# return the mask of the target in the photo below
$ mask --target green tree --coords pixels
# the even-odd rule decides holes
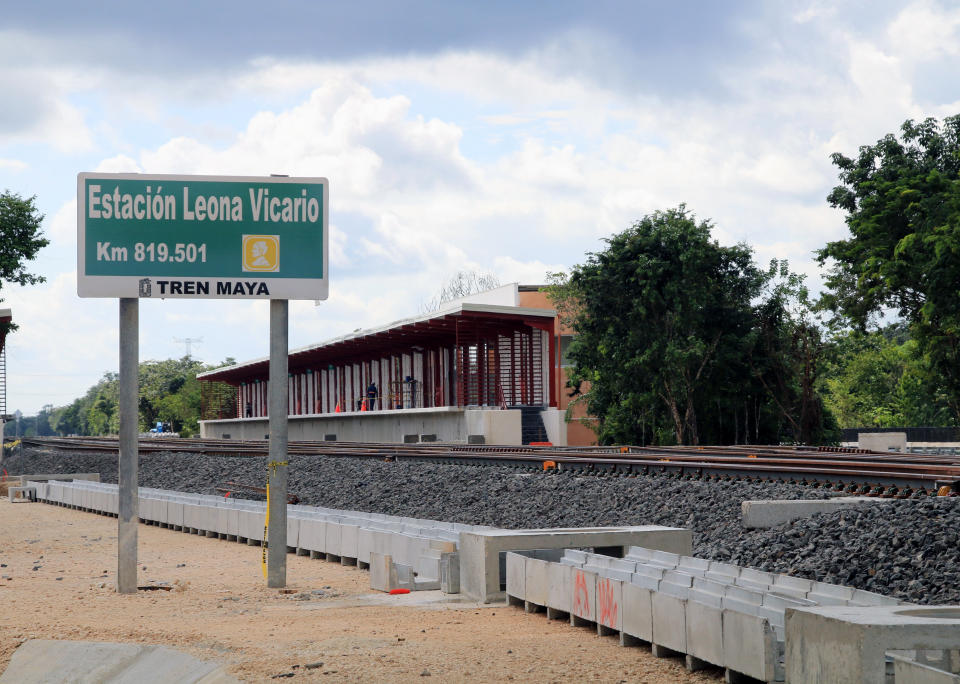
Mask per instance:
[[[817,253],[820,264],[831,263],[823,305],[864,331],[889,309],[895,310],[908,324],[919,351],[941,377],[954,420],[960,420],[960,116],[947,117],[942,124],[931,118],[918,124],[909,120],[902,125],[900,138],[890,133],[874,145],[861,147],[856,159],[837,153],[831,159],[838,168],[840,183],[828,196],[830,205],[845,211],[850,238],[829,243]]]
[[[699,444],[702,433],[698,413],[710,409],[717,394],[735,390],[725,385],[732,365],[743,360],[752,329],[751,299],[759,295],[765,276],[754,264],[750,249],[742,244],[725,248],[710,238],[711,223],[698,220],[683,206],[650,214],[626,231],[606,240],[607,250],[590,254],[585,264],[574,267],[568,284],[578,305],[573,324],[577,334],[569,352],[574,365],[573,382],[589,381],[591,387],[588,403],[590,413],[597,416],[601,442],[642,441],[641,416],[650,416],[652,430],[662,429],[664,413],[679,444]]]
[[[875,332],[863,333],[853,329],[837,336],[828,355],[824,392],[826,405],[835,416],[841,427],[869,427],[940,426],[953,424],[953,417],[940,377],[931,367],[929,359],[920,352],[918,344],[907,334],[907,327],[901,324],[893,324]]]
[[[173,430],[187,436],[195,435],[199,431],[200,395],[199,383],[195,375],[207,369],[202,363],[186,356],[178,360],[150,361],[140,364],[139,381],[140,385],[139,396],[140,424],[141,430],[147,430],[153,427],[156,422],[169,422]]]
[[[838,436],[832,417],[825,409],[822,397],[822,373],[824,369],[824,357],[829,341],[804,281],[804,275],[790,273],[786,260],[772,260],[766,274],[765,292],[755,305],[756,342],[749,355],[750,374],[762,387],[771,403],[767,408],[773,412],[778,422],[776,434],[789,433],[794,443],[811,444],[835,441]]]
[[[43,217],[35,206],[35,197],[24,199],[20,196],[7,190],[0,195],[0,292],[5,282],[27,285],[44,282],[44,277],[27,272],[26,262],[34,260],[39,250],[50,242],[42,237],[41,224]],[[18,327],[12,323],[0,323],[0,339]]]

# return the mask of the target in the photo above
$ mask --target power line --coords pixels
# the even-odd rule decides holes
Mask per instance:
[[[177,338],[175,337],[173,342],[185,344],[185,355],[188,359],[192,357],[191,352],[191,343],[202,343],[204,338]]]

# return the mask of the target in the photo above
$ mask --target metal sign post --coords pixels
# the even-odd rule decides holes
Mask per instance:
[[[268,587],[282,587],[286,585],[288,459],[288,302],[284,300],[272,300],[270,304],[270,349],[269,372],[269,462],[268,467],[269,515],[267,570]]]
[[[119,330],[120,334],[119,353],[119,418],[120,422],[118,476],[118,558],[117,589],[118,593],[137,593],[138,527],[138,383],[139,329],[138,324],[139,300],[135,298],[119,298]]]
[[[328,181],[323,178],[212,176],[82,173],[77,177],[78,221],[78,296],[120,298],[120,357],[119,398],[120,432],[117,590],[123,594],[137,591],[138,457],[138,298],[222,298],[271,300],[269,409],[270,417],[270,497],[268,533],[268,587],[281,587],[286,585],[287,413],[288,299],[323,300],[328,294]]]

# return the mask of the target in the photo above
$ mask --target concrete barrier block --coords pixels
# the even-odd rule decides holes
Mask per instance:
[[[651,594],[652,624],[652,643],[662,646],[679,653],[687,653],[686,634],[686,600],[657,591]]]
[[[652,591],[659,591],[660,580],[650,576],[638,574],[634,574],[631,578],[630,583],[636,586]]]
[[[247,511],[243,513],[244,524],[241,526],[245,533],[241,535],[249,540],[262,540],[264,534],[265,518],[265,511]],[[184,505],[185,519],[185,527],[186,525],[186,511],[189,506]]]
[[[358,531],[358,553],[357,557],[358,563],[364,563],[369,564],[370,554],[373,549],[374,541],[374,532],[368,528],[360,527]]]
[[[659,581],[663,578],[666,568],[648,565],[638,563],[636,570],[635,575],[642,575],[647,576]]]
[[[813,590],[814,581],[782,574],[777,574],[774,578],[773,588],[776,590],[784,588],[795,591],[806,593]]]
[[[295,548],[299,546],[299,533],[301,520],[298,518],[287,514],[287,534],[286,545],[289,547]]]
[[[225,509],[226,511],[226,522],[224,534],[235,537],[239,535],[239,509],[233,507],[229,507]]]
[[[847,602],[852,600],[854,595],[854,589],[850,587],[821,582],[814,582],[813,588],[808,594],[809,598],[820,601],[822,598],[824,603],[828,598],[833,600]]]
[[[692,587],[693,583],[694,577],[686,572],[677,570],[675,571],[668,570],[663,573],[662,581],[672,584],[685,587]]]
[[[326,532],[324,553],[330,555],[341,556],[341,524],[338,522],[328,521],[326,524]],[[393,555],[391,554],[382,554],[385,555]]]
[[[511,552],[506,554],[506,593],[508,597],[512,597],[522,601],[526,601],[526,574],[525,565],[527,558],[519,553]]]
[[[597,575],[589,571],[574,567],[571,573],[571,583],[572,587],[570,608],[571,622],[578,625],[581,621],[596,622],[595,608]]]
[[[882,606],[905,605],[897,599],[872,592],[856,589],[854,589],[850,604],[857,606]]]
[[[184,521],[184,527],[191,528],[198,528],[199,520],[199,506],[192,503],[185,503],[183,507]]]
[[[184,515],[184,504],[181,502],[172,500],[167,502],[168,520],[168,524],[179,527],[183,527]]]
[[[440,566],[440,588],[443,593],[450,594],[456,594],[460,593],[460,581],[459,558],[458,554],[454,552],[441,553]]]
[[[392,555],[393,541],[393,532],[378,529],[373,532],[373,546],[372,551],[383,555]]]
[[[630,527],[589,528],[585,529],[493,530],[478,532],[461,532],[458,548],[460,554],[462,591],[468,596],[484,602],[489,602],[503,598],[500,587],[502,582],[500,556],[501,552],[526,549],[613,548],[620,550],[632,546],[644,546],[689,554],[692,547],[692,533],[688,530],[655,526],[637,526]]]
[[[301,521],[298,539],[298,543],[301,548],[317,553],[325,553],[325,539],[326,531],[325,527],[326,523],[318,519],[306,519]]]
[[[723,604],[723,597],[715,593],[701,591],[693,587],[689,592],[687,597],[689,601],[695,601],[705,605],[717,608],[722,608]]]
[[[766,619],[730,610],[724,610],[722,620],[723,666],[735,671],[765,682],[775,681],[778,649],[774,633],[769,623]]]
[[[630,636],[649,642],[653,641],[652,618],[652,592],[648,589],[632,584],[625,583],[622,588],[622,630]]]
[[[738,579],[741,579],[756,583],[761,585],[770,586],[774,584],[776,576],[775,574],[747,567],[742,567]]]
[[[399,587],[399,580],[397,568],[393,561],[391,556],[375,553],[371,553],[370,558],[370,587],[375,590],[387,592]]]
[[[571,613],[572,587],[572,571],[570,566],[559,563],[550,563],[548,570],[548,580],[549,584],[547,604],[548,608],[565,613]]]
[[[723,596],[728,585],[723,583],[704,578],[695,578],[693,582],[692,589],[700,592],[712,594],[719,596]]]
[[[743,501],[741,505],[742,523],[745,529],[760,529],[776,527],[801,518],[809,517],[821,513],[828,513],[850,507],[884,504],[894,500],[875,497],[835,497],[835,498],[816,500],[773,500]]]
[[[678,570],[693,575],[702,576],[710,567],[711,561],[691,556],[681,556],[678,563]]]
[[[534,558],[527,558],[525,564],[525,600],[538,606],[546,607],[549,602],[549,567],[552,563]]]
[[[358,558],[359,554],[359,527],[354,524],[343,524],[341,527],[341,556],[354,559]]]
[[[715,561],[711,561],[709,567],[708,572],[714,573],[726,576],[735,577],[739,576],[741,568],[741,566]]]
[[[686,653],[706,662],[719,666],[723,666],[723,646],[722,611],[719,605],[713,607],[694,600],[687,600],[686,605]],[[718,604],[720,597],[716,597]]]
[[[616,579],[601,577],[597,577],[596,590],[595,608],[598,631],[601,635],[622,631],[623,609],[623,588],[624,582]]]
[[[680,561],[681,555],[677,553],[660,550],[653,550],[650,556],[650,560],[664,564],[666,566],[676,567]]]

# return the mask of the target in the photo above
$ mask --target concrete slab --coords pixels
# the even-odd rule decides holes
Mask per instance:
[[[375,553],[371,553],[369,570],[370,578],[370,587],[375,590],[387,592],[399,587],[399,581],[397,569],[390,555],[386,555]]]
[[[50,684],[54,682],[94,682],[106,684],[139,684],[147,681],[158,684],[226,684],[239,681],[226,674],[222,666],[215,663],[205,662],[176,650],[161,646],[123,643],[40,640],[34,639],[24,643],[15,651],[6,670],[0,678],[0,684]]]
[[[610,634],[622,630],[623,611],[623,591],[624,581],[603,577],[597,577],[595,606],[597,627],[600,635]]]
[[[492,530],[472,532],[461,532],[459,546],[461,570],[461,589],[468,597],[485,602],[503,600],[499,562],[500,553],[512,550],[581,548],[592,547],[620,547],[625,551],[633,545],[678,552],[689,556],[692,552],[692,535],[690,530],[657,526],[626,527],[516,530]]]
[[[686,637],[687,653],[700,660],[719,666],[723,666],[723,646],[722,611],[718,606],[712,607],[694,600],[687,600],[686,605]]]
[[[908,682],[912,684],[960,684],[960,674],[955,674],[940,668],[936,668],[909,658],[894,654],[887,654],[892,656],[894,668],[894,682]]]
[[[662,592],[652,592],[651,597],[652,619],[652,643],[656,644],[678,653],[687,653],[686,632],[686,600],[669,595]]]
[[[821,606],[810,608],[786,609],[786,642],[785,665],[787,679],[794,684],[812,684],[816,682],[883,682],[885,677],[885,653],[890,650],[935,649],[960,649],[960,606],[897,607],[893,606],[862,607],[848,606]]]
[[[649,642],[653,640],[651,590],[632,584],[624,584],[622,591],[623,606],[622,627],[623,632],[633,637]]]
[[[527,558],[524,565],[525,571],[525,600],[538,606],[546,607],[549,602],[549,562],[534,558]]]
[[[446,594],[460,594],[460,583],[459,554],[454,552],[443,553],[442,551],[440,561],[440,577],[441,591]]]
[[[774,632],[768,621],[760,617],[736,611],[724,609],[722,619],[723,665],[727,668],[765,682],[777,681],[777,657],[778,647]],[[832,680],[823,680],[824,684]]]
[[[527,558],[520,553],[515,552],[511,552],[506,554],[506,593],[508,597],[512,597],[522,601],[526,601],[526,594],[525,590],[526,582],[526,574],[525,565]]]
[[[95,482],[100,483],[100,473],[62,473],[58,474],[54,473],[47,474],[41,473],[36,474],[28,474],[18,476],[21,484],[25,484],[29,481],[37,482],[52,481],[74,481],[72,480]]]
[[[596,621],[595,607],[597,574],[578,568],[571,568],[571,589],[570,620],[573,625],[580,625],[585,622],[592,623]]]
[[[769,500],[743,501],[741,505],[742,523],[745,529],[762,529],[774,527],[802,518],[809,517],[819,513],[827,513],[851,507],[875,504],[888,503],[895,500],[876,497],[837,497],[823,500]]]
[[[548,570],[549,583],[547,607],[548,605],[548,618],[552,611],[569,614],[571,610],[572,592],[572,572],[571,567],[560,563],[551,563]]]

